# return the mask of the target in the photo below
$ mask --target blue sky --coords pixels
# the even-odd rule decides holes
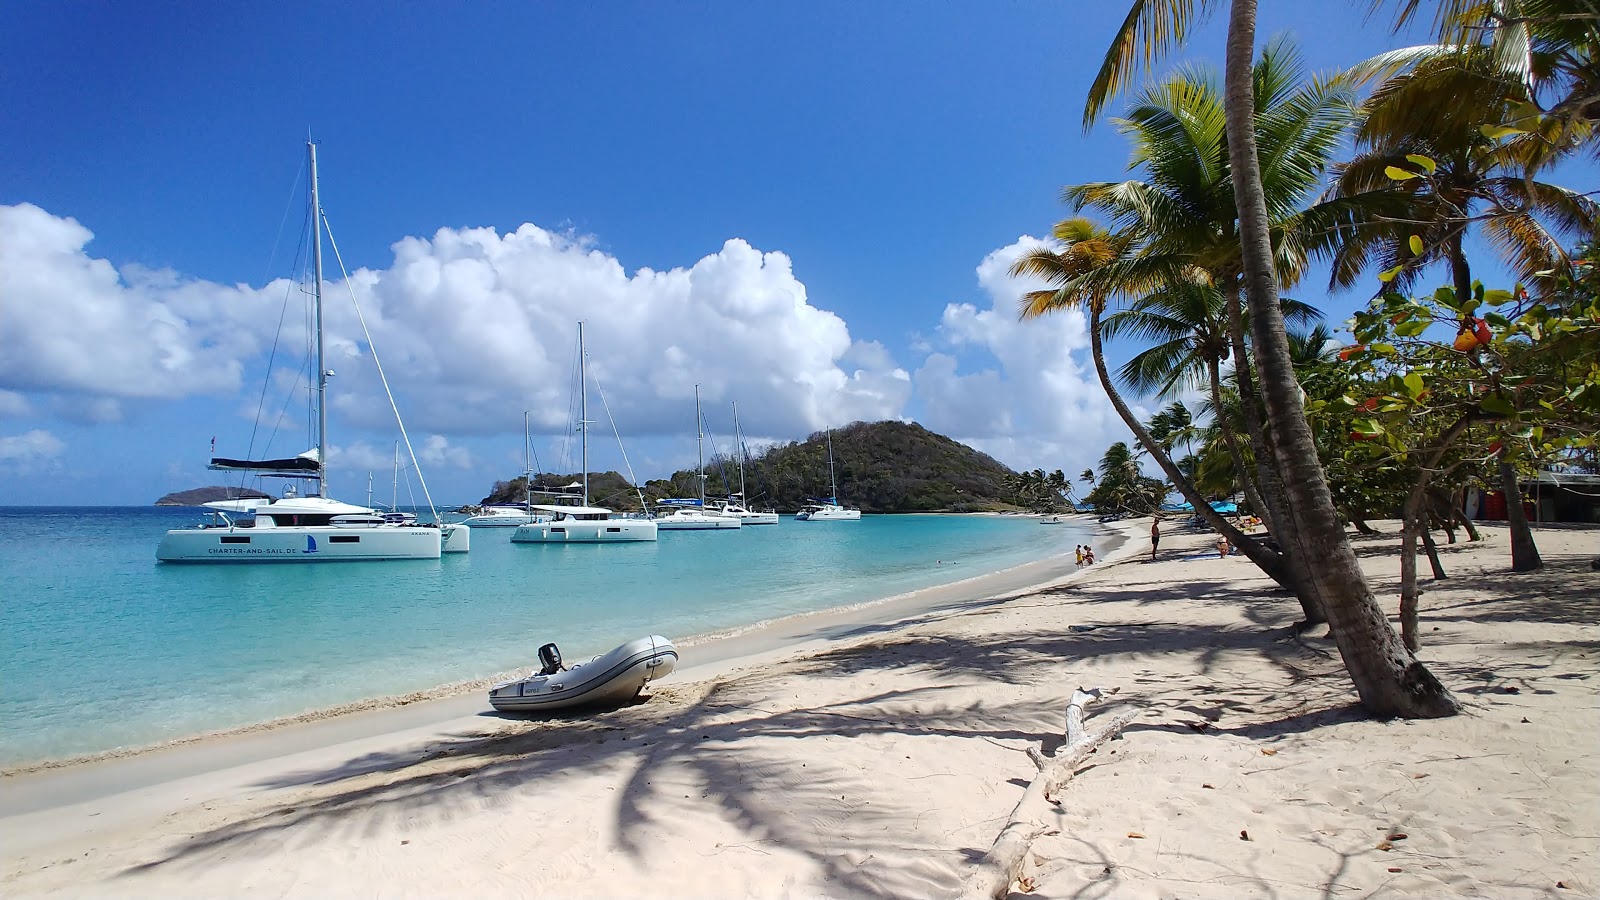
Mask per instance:
[[[1016,284],[1002,275],[1022,236],[1043,234],[1062,214],[1061,185],[1123,176],[1128,148],[1111,126],[1081,133],[1082,96],[1124,7],[1021,2],[997,4],[450,4],[235,5],[51,3],[13,8],[1,37],[0,236],[30,268],[0,295],[0,397],[0,503],[147,503],[164,492],[219,481],[202,467],[214,435],[221,453],[244,453],[288,276],[301,210],[303,142],[308,129],[319,140],[324,204],[364,303],[382,312],[376,335],[438,502],[469,502],[520,467],[522,410],[535,409],[542,456],[564,427],[575,319],[591,319],[591,349],[641,479],[693,462],[692,384],[702,382],[713,429],[728,430],[727,404],[737,399],[747,435],[781,441],[860,418],[910,417],[1022,467],[1082,469],[1124,433],[1092,382],[1080,320],[1015,323]],[[332,415],[336,495],[356,500],[395,436],[348,314],[329,313],[343,347]],[[1314,70],[1345,64],[1408,41],[1363,18],[1364,4],[1263,4],[1261,35],[1292,31]],[[1185,59],[1221,61],[1221,18],[1192,41]],[[1299,292],[1341,320],[1358,298]],[[279,358],[274,409],[293,387]],[[271,450],[298,453],[305,437],[287,434]],[[621,465],[598,441],[596,469]]]

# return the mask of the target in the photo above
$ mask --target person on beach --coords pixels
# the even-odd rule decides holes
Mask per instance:
[[[1226,535],[1219,534],[1217,538],[1216,546],[1219,553],[1219,558],[1224,558],[1230,553],[1230,546]]]
[[[1075,545],[1075,551],[1076,563],[1080,568],[1084,563],[1084,549],[1083,545]]]
[[[1084,565],[1091,565],[1095,563],[1094,553],[1091,547],[1084,545]]]
[[[1150,558],[1153,563],[1155,560],[1160,537],[1159,519],[1153,519],[1151,529],[1151,543]]]

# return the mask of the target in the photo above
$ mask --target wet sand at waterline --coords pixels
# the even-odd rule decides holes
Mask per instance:
[[[1165,527],[1159,561],[1148,563],[1148,520],[1117,523],[1130,538],[1086,571],[1056,561],[1009,585],[978,578],[917,599],[785,622],[702,646],[639,704],[595,715],[522,721],[473,714],[487,705],[475,694],[6,779],[0,796],[1,888],[7,896],[561,896],[566,897],[939,896],[956,890],[970,860],[988,849],[1034,772],[1025,749],[1060,737],[1063,705],[1075,686],[1117,689],[1096,713],[1142,710],[1122,740],[1104,746],[1060,795],[1053,832],[1035,842],[1027,869],[1038,897],[1582,897],[1600,892],[1600,702],[1600,577],[1587,564],[1600,549],[1600,530],[1539,529],[1547,571],[1511,577],[1505,530],[1486,528],[1484,543],[1441,546],[1449,580],[1422,583],[1423,658],[1467,706],[1448,721],[1378,722],[1361,718],[1330,640],[1286,636],[1299,608],[1240,557],[1218,558],[1207,535]],[[1398,572],[1394,534],[1357,539],[1357,552],[1390,607]]]

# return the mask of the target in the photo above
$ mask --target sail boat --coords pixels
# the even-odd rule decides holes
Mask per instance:
[[[831,439],[831,429],[827,434],[828,457],[831,497],[811,500],[795,515],[796,521],[830,521],[859,520],[861,516],[860,509],[844,507],[837,502],[838,493]]]
[[[733,405],[734,436],[736,448],[740,481],[738,493],[731,496],[710,511],[714,515],[738,519],[742,525],[776,525],[780,521],[777,512],[759,512],[750,510],[746,505],[745,462],[744,445],[738,417],[736,401]]]
[[[590,506],[588,478],[588,443],[587,370],[582,321],[578,328],[580,414],[578,424],[581,437],[582,492],[580,505],[550,505],[530,504],[530,509],[548,513],[553,520],[521,525],[512,534],[511,541],[521,543],[606,543],[657,541],[657,523],[649,519],[615,518],[610,508]]]
[[[710,530],[739,529],[743,524],[740,519],[707,512],[705,508],[704,437],[701,415],[699,385],[695,384],[697,436],[697,468],[698,498],[689,500],[675,499],[661,501],[661,505],[670,511],[656,517],[657,528],[668,530]]]
[[[515,527],[523,525],[550,521],[550,516],[534,510],[532,499],[533,466],[532,462],[529,412],[524,412],[525,425],[524,458],[525,501],[522,505],[504,504],[484,504],[477,513],[463,520],[461,524],[473,527]]]
[[[415,559],[438,559],[442,552],[465,552],[470,546],[470,530],[458,524],[430,525],[391,521],[372,508],[343,503],[326,495],[327,407],[328,372],[323,359],[322,298],[322,217],[318,194],[316,145],[308,141],[310,214],[312,218],[316,365],[318,369],[316,447],[295,457],[261,460],[214,457],[208,467],[217,471],[254,472],[264,476],[314,481],[316,493],[302,496],[291,486],[281,498],[216,501],[204,505],[212,510],[212,521],[196,528],[167,530],[155,554],[160,562],[304,562]]]

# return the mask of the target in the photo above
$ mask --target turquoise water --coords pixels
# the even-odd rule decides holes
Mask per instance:
[[[200,521],[193,509],[0,507],[0,766],[150,744],[344,704],[491,676],[532,662],[537,645],[555,640],[570,659],[595,654],[648,632],[681,638],[879,598],[990,572],[1060,552],[1087,537],[1072,525],[1044,527],[1023,517],[869,516],[856,523],[783,523],[728,532],[661,532],[659,542],[609,546],[510,544],[511,529],[474,529],[471,553],[426,561],[317,564],[161,565],[152,556],[163,531]]]

